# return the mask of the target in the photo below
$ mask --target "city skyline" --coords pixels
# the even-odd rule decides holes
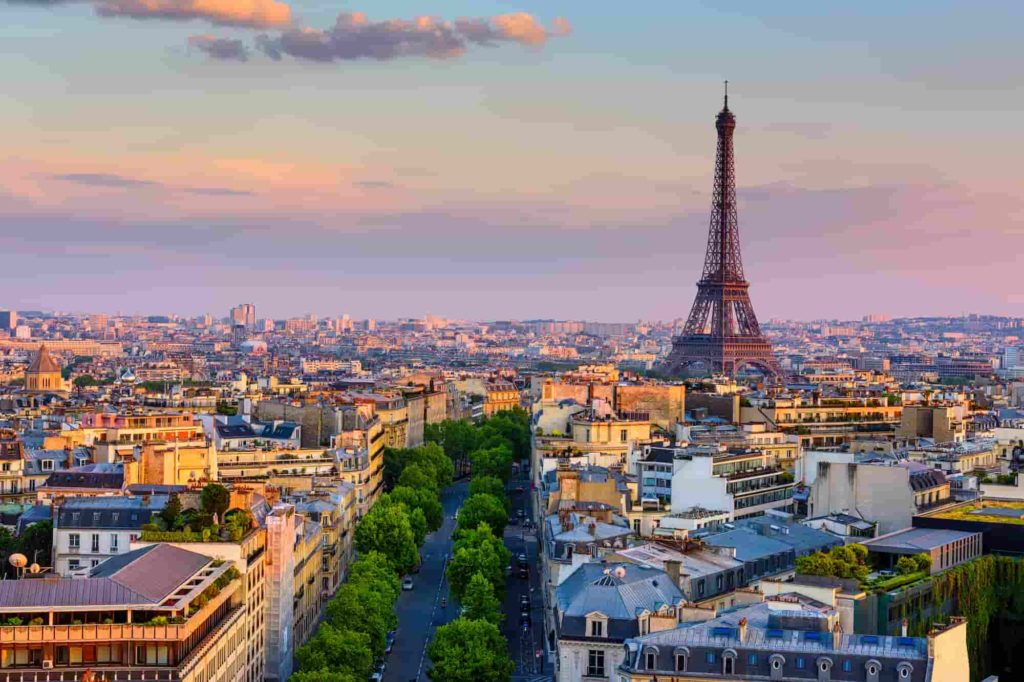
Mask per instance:
[[[1021,48],[1010,38],[1023,10],[1010,3],[986,2],[986,13],[951,3],[930,4],[928,13],[871,3],[838,17],[835,10],[800,15],[750,4],[740,15],[708,3],[646,15],[567,2],[555,12],[540,2],[399,2],[343,6],[320,1],[211,3],[185,14],[168,10],[188,3],[138,3],[131,0],[46,3],[5,2],[4,53],[18,65],[0,110],[10,149],[0,167],[0,247],[8,283],[4,307],[197,315],[251,300],[270,317],[341,314],[390,319],[424,314],[467,319],[548,318],[620,321],[685,317],[699,275],[710,205],[716,112],[723,78],[729,77],[737,120],[739,223],[754,305],[764,319],[858,319],[869,312],[890,315],[1024,314],[1024,295],[1015,293],[1012,264],[1024,241],[1012,138],[1024,91],[1011,65]],[[294,41],[303,25],[319,31],[314,45]],[[708,62],[716,43],[732,48]]]

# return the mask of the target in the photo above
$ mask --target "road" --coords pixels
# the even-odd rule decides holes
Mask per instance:
[[[442,608],[440,604],[442,596],[447,596],[448,588],[444,579],[445,559],[452,551],[452,534],[455,528],[454,514],[462,505],[468,494],[468,479],[457,482],[442,492],[441,500],[444,511],[444,522],[439,530],[428,535],[421,550],[423,561],[420,572],[414,575],[414,590],[401,592],[395,608],[399,623],[394,647],[387,659],[384,682],[408,682],[412,680],[427,680],[426,672],[429,665],[425,651],[436,626],[457,618],[457,607],[449,598],[447,608]]]
[[[546,670],[543,658],[536,655],[543,647],[544,616],[542,599],[539,548],[536,529],[525,530],[522,517],[519,521],[507,527],[504,536],[504,542],[512,553],[513,574],[507,581],[504,609],[506,617],[502,625],[502,631],[509,643],[510,656],[516,665],[513,680],[534,680],[549,679],[550,671]],[[524,511],[526,520],[536,518],[533,512],[530,480],[528,472],[511,480],[509,494],[513,517],[519,509]],[[529,596],[529,628],[523,631],[520,603],[522,595]],[[526,554],[529,571],[529,580],[519,578],[516,557],[522,553]]]

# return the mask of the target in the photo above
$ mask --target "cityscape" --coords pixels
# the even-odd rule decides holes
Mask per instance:
[[[4,94],[9,152],[0,169],[0,539],[0,682],[699,682],[708,681],[1005,682],[1024,679],[1024,313],[1016,279],[1021,187],[992,171],[1014,157],[999,136],[1020,104],[1018,6],[809,8],[660,6],[642,15],[616,8],[438,0],[436,7],[395,0],[361,10],[308,0],[4,0],[3,52],[19,70]],[[706,56],[736,41],[713,65]]]

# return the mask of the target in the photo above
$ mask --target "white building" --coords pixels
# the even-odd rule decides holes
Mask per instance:
[[[52,551],[54,572],[64,576],[69,576],[96,566],[106,559],[130,551],[130,543],[139,539],[142,527],[163,510],[169,499],[167,495],[124,497],[115,496],[67,498],[62,503],[53,505],[53,542]]]

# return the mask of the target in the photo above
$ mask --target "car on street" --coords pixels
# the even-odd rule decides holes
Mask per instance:
[[[523,493],[525,490],[526,489],[522,486],[518,486],[515,488],[515,492],[519,493]]]
[[[525,515],[525,511],[522,509],[518,509],[516,512],[517,516],[520,517],[524,517]]]
[[[530,597],[526,594],[522,594],[520,597],[520,604],[521,608],[526,607],[528,608],[530,604]]]
[[[520,565],[526,565],[528,561],[527,555],[524,553],[520,553],[517,555],[517,559]]]
[[[529,576],[528,568],[526,566],[522,566],[519,570],[519,577],[522,579],[527,579]]]
[[[402,590],[409,591],[413,589],[413,581],[411,577],[406,577],[402,583]]]
[[[391,629],[386,636],[386,640],[385,653],[390,654],[393,649],[395,643],[396,637],[396,631]]]

